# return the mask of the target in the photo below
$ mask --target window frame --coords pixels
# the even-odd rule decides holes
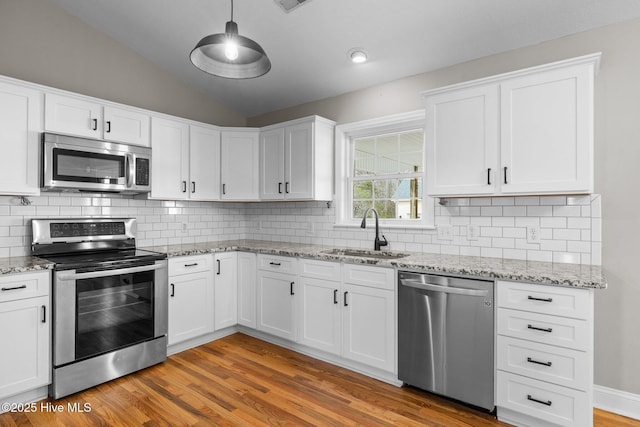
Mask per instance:
[[[346,124],[336,126],[335,133],[336,150],[335,171],[336,195],[335,199],[336,209],[336,227],[359,227],[362,219],[351,219],[351,213],[353,197],[351,185],[353,174],[353,154],[352,145],[354,139],[412,130],[421,129],[425,132],[425,109],[398,114]],[[418,220],[412,219],[379,219],[380,224],[387,228],[400,228],[435,229],[435,204],[433,198],[427,196],[424,190],[426,182],[426,147],[423,147],[423,170],[421,175],[423,186],[422,209],[422,218]]]

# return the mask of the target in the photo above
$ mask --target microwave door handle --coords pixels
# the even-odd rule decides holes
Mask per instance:
[[[135,169],[134,157],[132,153],[125,153],[126,187],[132,189],[134,181]]]
[[[166,267],[162,264],[155,264],[151,265],[110,270],[102,270],[93,272],[79,273],[64,272],[57,273],[56,278],[59,280],[66,281],[97,278],[109,276],[114,276],[122,274],[128,274],[142,272],[152,271],[164,268]]]

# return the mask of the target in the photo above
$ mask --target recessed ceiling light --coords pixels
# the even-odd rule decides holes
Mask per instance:
[[[367,54],[365,50],[360,48],[352,48],[348,53],[348,55],[350,59],[353,63],[363,63],[367,61]]]

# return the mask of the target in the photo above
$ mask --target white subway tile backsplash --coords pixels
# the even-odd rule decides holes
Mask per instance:
[[[553,216],[576,217],[580,217],[582,211],[580,206],[568,206],[553,206]]]

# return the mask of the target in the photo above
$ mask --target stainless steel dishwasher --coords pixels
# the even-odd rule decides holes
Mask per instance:
[[[398,378],[406,384],[461,401],[491,411],[495,408],[494,397],[494,282],[399,271],[398,313]]]

